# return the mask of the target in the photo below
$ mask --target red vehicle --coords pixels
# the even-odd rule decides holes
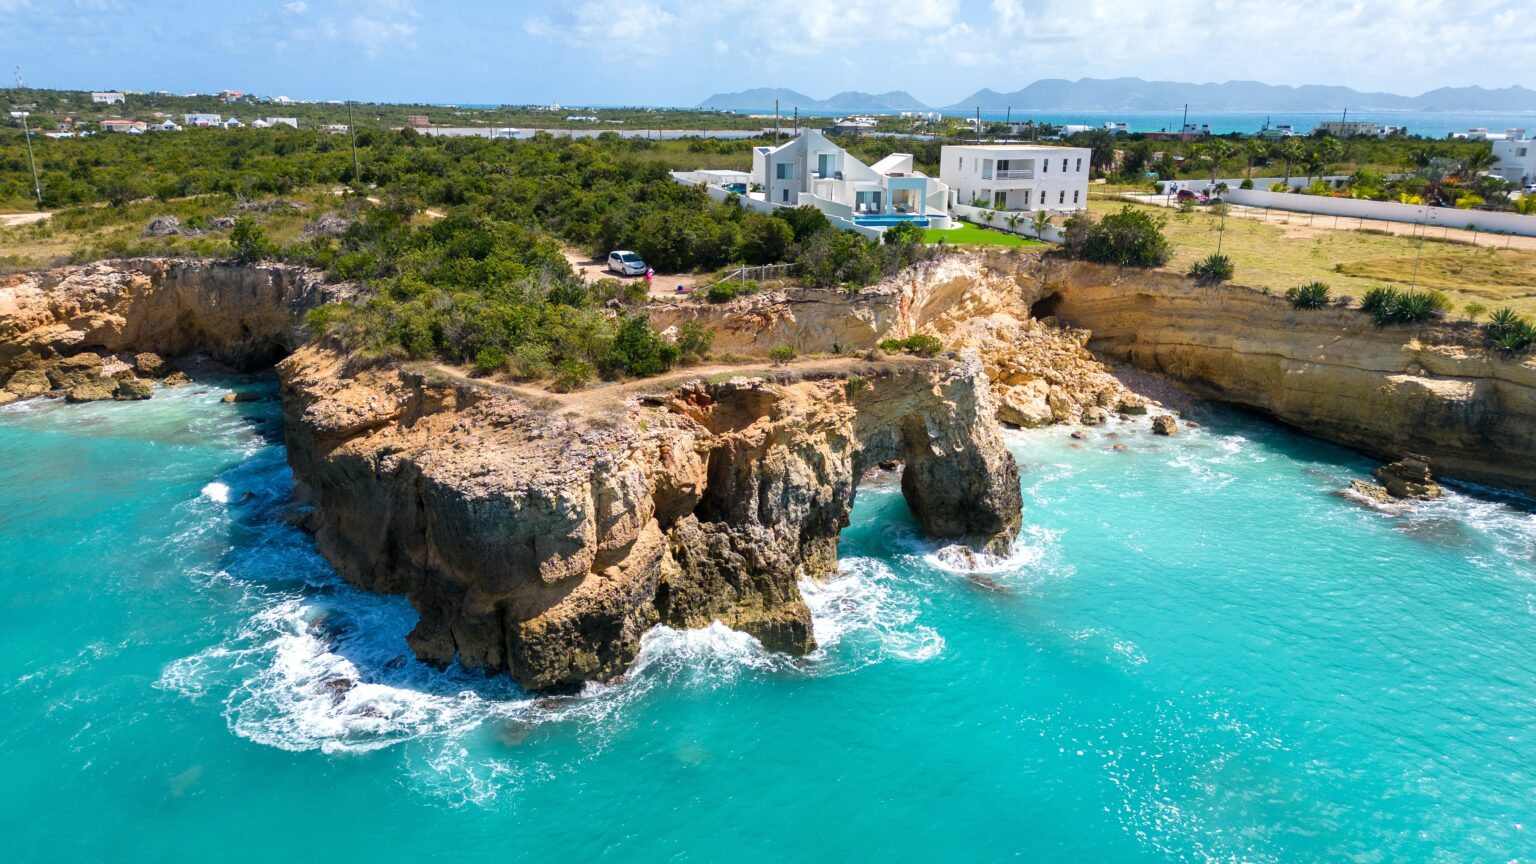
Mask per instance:
[[[1176,194],[1177,201],[1195,201],[1199,203],[1206,203],[1208,199],[1205,195],[1189,189],[1181,189]]]

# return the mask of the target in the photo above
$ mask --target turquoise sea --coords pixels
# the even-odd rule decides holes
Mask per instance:
[[[340,584],[303,534],[283,521],[292,482],[278,438],[276,403],[220,404],[227,382],[207,382],[135,404],[31,403],[0,409],[0,859],[7,861],[617,861],[1536,862],[1536,520],[1527,502],[1464,489],[1404,516],[1372,511],[1337,494],[1372,463],[1252,417],[1208,407],[1180,438],[1152,438],[1143,425],[1108,426],[1077,442],[1060,429],[1011,436],[1023,469],[1027,529],[1017,554],[979,577],[944,569],[919,538],[890,474],[865,485],[842,543],[842,574],[807,590],[823,650],[801,662],[773,656],[731,630],[652,631],[629,678],[569,700],[533,700],[501,682],[417,665],[402,642],[414,615],[402,600],[366,595]],[[343,694],[326,686],[337,677],[362,682]]]

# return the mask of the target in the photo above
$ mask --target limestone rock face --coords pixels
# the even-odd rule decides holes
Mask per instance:
[[[1197,395],[1252,407],[1314,435],[1390,459],[1412,452],[1427,458],[1440,474],[1536,493],[1536,359],[1529,355],[1506,357],[1482,348],[1483,337],[1474,325],[1444,322],[1413,326],[1377,327],[1367,315],[1348,309],[1295,310],[1283,299],[1233,285],[1212,291],[1174,274],[1072,264],[1038,272],[1038,281],[1058,300],[1057,315],[1093,331],[1095,349],[1147,371],[1174,379]]]
[[[621,674],[637,654],[641,633],[657,622],[689,628],[720,620],[778,649],[802,654],[816,646],[799,582],[826,576],[835,568],[837,535],[846,524],[860,475],[883,461],[904,462],[903,490],[926,533],[987,550],[1006,550],[1022,522],[1017,470],[1001,439],[979,362],[897,358],[881,363],[844,364],[817,376],[776,375],[690,383],[611,407],[601,417],[552,414],[495,391],[407,372],[347,369],[340,356],[307,347],[280,364],[291,463],[319,503],[317,541],[343,577],[364,588],[405,594],[421,614],[409,644],[424,660],[503,671],[531,689],[560,691]]]
[[[151,377],[160,377],[170,371],[164,359],[152,352],[140,352],[133,357],[134,368],[139,374]]]
[[[19,398],[29,398],[49,392],[53,386],[45,372],[38,369],[21,369],[11,375],[5,386],[6,391]]]
[[[223,363],[242,369],[262,368],[290,352],[303,342],[303,313],[316,306],[351,294],[352,286],[327,284],[319,271],[274,264],[233,264],[200,260],[138,259],[78,266],[0,277],[0,377],[22,369],[51,367],[52,389],[68,389],[101,372],[99,352],[138,352],[134,366],[146,377],[161,373],[141,365],[154,363],[145,352],[170,357],[202,352]]]
[[[121,400],[139,400],[148,399],[153,396],[153,385],[152,381],[129,377],[116,379],[113,391],[114,398]]]

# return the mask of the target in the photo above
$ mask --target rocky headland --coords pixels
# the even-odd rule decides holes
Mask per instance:
[[[793,291],[760,294],[725,304],[663,302],[647,310],[664,329],[697,319],[716,329],[715,366],[560,396],[427,364],[372,366],[308,337],[304,313],[351,290],[298,267],[161,260],[113,262],[6,278],[0,289],[0,397],[140,398],[177,381],[176,359],[200,353],[245,370],[278,362],[289,454],[319,547],[346,580],[370,590],[405,595],[420,614],[410,647],[425,660],[504,672],[531,689],[560,691],[623,674],[650,625],[693,627],[719,620],[780,650],[803,654],[816,646],[799,583],[830,574],[860,479],[877,465],[900,464],[903,493],[924,532],[969,554],[1006,553],[1022,524],[1018,471],[1000,436],[1001,424],[1095,423],[1150,414],[1166,434],[1179,430],[1165,410],[1128,390],[1090,348],[1178,382],[1200,395],[1250,406],[1306,431],[1393,459],[1419,453],[1381,476],[1383,492],[1430,495],[1430,472],[1532,491],[1536,473],[1528,458],[1536,429],[1536,365],[1486,352],[1456,327],[1380,328],[1349,310],[1294,311],[1283,300],[1238,288],[1203,289],[1177,277],[1005,254],[953,254],[861,292]],[[927,358],[877,350],[879,342],[918,334],[938,337],[945,351]],[[779,367],[760,359],[780,344],[817,356]]]

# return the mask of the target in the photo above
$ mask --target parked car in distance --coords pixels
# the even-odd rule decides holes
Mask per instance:
[[[647,265],[637,254],[631,251],[614,251],[609,254],[607,265],[609,271],[622,275],[642,275],[646,273]]]
[[[1177,201],[1195,201],[1201,203],[1205,203],[1207,199],[1205,195],[1201,194],[1189,189],[1182,189],[1177,192],[1176,197]]]
[[[1523,191],[1527,194],[1536,194],[1536,183],[1532,183],[1524,186]]]

